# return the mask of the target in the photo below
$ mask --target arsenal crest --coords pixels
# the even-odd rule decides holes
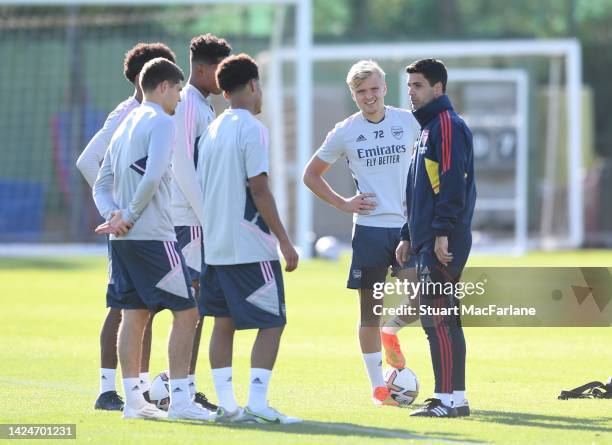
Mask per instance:
[[[403,135],[404,130],[403,129],[402,127],[398,126],[392,126],[391,129],[392,135],[398,140],[400,140]]]

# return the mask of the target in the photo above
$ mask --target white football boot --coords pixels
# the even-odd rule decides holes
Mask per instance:
[[[123,419],[164,419],[167,417],[167,413],[159,409],[154,405],[150,403],[145,403],[144,405],[137,409],[131,407],[126,403],[123,410]]]
[[[192,420],[215,421],[216,414],[204,408],[200,405],[192,401],[184,407],[178,409],[171,403],[168,410],[168,419],[188,419]]]
[[[216,415],[215,421],[219,423],[235,423],[256,422],[251,416],[247,415],[244,408],[238,406],[237,409],[231,412],[227,411],[224,407],[219,406],[217,410]]]
[[[304,421],[300,418],[288,416],[279,412],[275,409],[269,406],[268,406],[262,410],[258,411],[253,410],[248,407],[245,408],[246,415],[248,418],[244,421],[254,421],[258,423],[267,424],[291,424],[300,423]]]

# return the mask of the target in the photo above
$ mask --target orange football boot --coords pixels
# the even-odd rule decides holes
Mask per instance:
[[[405,358],[401,351],[400,344],[397,335],[391,334],[386,333],[381,331],[381,340],[385,353],[387,363],[394,368],[399,369],[405,368],[406,364]]]
[[[385,386],[375,387],[373,394],[373,401],[375,405],[384,406],[393,406],[398,407],[399,403],[392,398],[389,389]]]

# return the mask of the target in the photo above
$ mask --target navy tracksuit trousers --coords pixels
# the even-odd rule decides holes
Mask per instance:
[[[460,318],[460,302],[453,293],[443,292],[450,287],[447,283],[458,283],[470,252],[472,242],[471,231],[450,234],[448,251],[453,254],[453,259],[446,267],[437,260],[434,250],[434,239],[426,243],[417,252],[417,267],[418,277],[423,286],[420,298],[421,311],[431,308],[426,314],[421,313],[420,318],[428,339],[435,378],[435,393],[448,393],[465,390],[465,376],[466,344]],[[440,315],[443,309],[453,308],[457,308],[448,315]]]

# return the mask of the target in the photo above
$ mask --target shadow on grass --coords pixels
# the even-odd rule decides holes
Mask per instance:
[[[95,259],[85,258],[0,258],[0,271],[11,270],[36,269],[37,270],[78,270],[91,269],[98,266]]]
[[[473,410],[472,415],[464,420],[479,422],[487,422],[511,425],[534,427],[541,428],[575,430],[598,432],[612,433],[612,417],[590,418],[580,418],[561,416],[554,416],[526,413],[501,411]],[[602,412],[609,413],[610,406],[603,400],[602,408]]]
[[[308,421],[298,424],[281,425],[277,424],[236,424],[204,423],[196,421],[184,420],[180,421],[173,421],[173,424],[180,425],[180,424],[192,426],[197,425],[235,430],[252,430],[290,434],[340,436],[356,436],[366,438],[402,439],[416,441],[439,442],[457,444],[480,444],[485,442],[470,439],[455,433],[429,432],[425,435],[416,433],[403,429],[384,428],[347,423]]]

